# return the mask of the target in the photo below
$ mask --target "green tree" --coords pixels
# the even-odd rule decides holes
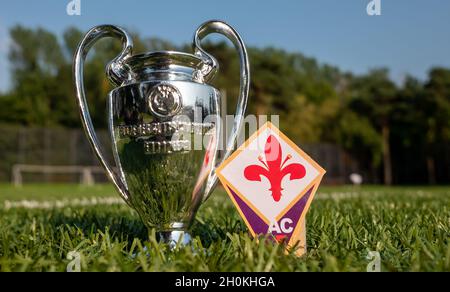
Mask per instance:
[[[448,155],[450,139],[450,70],[442,68],[435,68],[430,71],[428,82],[425,85],[425,95],[420,100],[420,107],[424,116],[425,127],[426,131],[426,144],[427,166],[430,183],[436,183],[436,159],[445,159]],[[447,164],[447,176],[449,170]],[[445,162],[450,163],[450,161]]]
[[[11,49],[9,57],[11,62],[12,69],[13,91],[17,101],[13,108],[13,112],[20,115],[11,118],[26,125],[39,125],[46,126],[55,124],[54,116],[51,114],[55,108],[55,99],[53,101],[50,93],[55,91],[58,86],[56,79],[60,70],[64,63],[63,53],[55,35],[45,30],[40,28],[33,30],[17,26],[11,30],[11,38],[14,44]]]
[[[393,184],[392,171],[392,163],[390,139],[390,131],[391,127],[390,118],[391,114],[395,111],[395,104],[397,96],[397,90],[396,86],[389,78],[387,69],[378,69],[373,71],[366,75],[354,78],[352,86],[353,92],[353,98],[350,104],[351,108],[360,115],[364,117],[368,117],[381,134],[382,140],[382,153],[384,182],[387,186]]]

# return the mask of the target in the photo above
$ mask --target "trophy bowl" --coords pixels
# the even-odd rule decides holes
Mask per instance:
[[[216,167],[231,154],[242,125],[247,102],[249,87],[249,63],[244,43],[236,31],[229,25],[221,21],[210,21],[201,25],[196,31],[193,44],[194,54],[170,51],[151,52],[137,55],[132,54],[133,45],[131,37],[125,30],[116,26],[104,25],[95,27],[88,32],[79,45],[74,58],[74,77],[76,92],[82,123],[87,137],[100,162],[121,196],[129,206],[136,210],[147,228],[156,230],[161,240],[168,243],[189,243],[191,238],[188,232],[199,206],[209,197],[217,182]],[[115,168],[109,164],[99,143],[89,113],[83,82],[83,70],[85,59],[90,49],[100,38],[111,37],[121,39],[123,46],[122,52],[106,66],[106,75],[115,87],[109,94],[107,101],[107,116],[115,164]],[[223,134],[220,109],[221,99],[220,92],[209,83],[218,70],[218,61],[201,48],[201,39],[212,33],[220,33],[229,38],[239,52],[241,77],[240,90],[233,127],[222,156],[219,145]]]

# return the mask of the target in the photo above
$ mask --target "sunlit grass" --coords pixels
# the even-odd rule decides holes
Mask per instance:
[[[380,251],[383,271],[450,271],[450,187],[425,188],[411,187],[395,188],[373,187],[324,187],[313,204],[307,218],[308,232],[308,256],[299,259],[293,254],[285,254],[279,246],[253,240],[247,234],[247,230],[228,198],[220,189],[213,196],[200,210],[192,231],[194,237],[193,246],[181,248],[171,251],[164,245],[158,243],[153,234],[148,235],[137,214],[125,205],[101,205],[85,207],[66,206],[54,209],[44,209],[4,208],[4,201],[32,200],[46,201],[81,198],[118,196],[110,185],[87,187],[75,185],[35,185],[18,188],[2,185],[0,191],[0,271],[65,271],[68,263],[67,254],[73,250],[81,253],[81,270],[86,271],[365,271],[368,263],[366,256],[368,251]]]

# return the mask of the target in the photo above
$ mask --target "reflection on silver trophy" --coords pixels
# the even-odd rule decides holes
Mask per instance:
[[[132,56],[133,44],[129,34],[119,27],[109,25],[97,26],[89,31],[79,45],[74,58],[74,74],[77,97],[83,126],[92,147],[121,196],[129,205],[137,211],[146,226],[157,231],[161,240],[171,243],[176,242],[188,243],[190,238],[188,230],[200,205],[208,198],[217,182],[215,168],[230,155],[242,125],[247,102],[249,87],[249,66],[247,53],[243,41],[233,28],[221,21],[209,21],[200,26],[194,36],[194,54],[170,51],[151,52]],[[107,65],[106,74],[116,88],[109,93],[108,102],[108,120],[117,172],[106,160],[97,138],[89,113],[83,82],[83,66],[89,50],[100,38],[111,37],[122,39],[123,51]],[[219,158],[218,140],[223,130],[219,118],[199,122],[194,118],[199,113],[202,117],[213,116],[218,117],[222,114],[219,107],[221,103],[219,91],[207,83],[212,80],[218,69],[218,61],[201,48],[201,40],[211,33],[223,34],[232,41],[239,53],[241,81],[235,120],[228,141],[226,153]],[[207,145],[199,148],[193,145],[195,141],[201,141],[201,145]]]

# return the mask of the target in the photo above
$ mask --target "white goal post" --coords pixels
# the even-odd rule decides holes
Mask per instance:
[[[62,166],[40,165],[33,165],[15,164],[12,169],[12,182],[15,186],[19,186],[23,185],[23,173],[29,173],[52,174],[80,174],[80,183],[86,185],[94,185],[95,183],[94,174],[104,173],[103,168],[95,166]]]

